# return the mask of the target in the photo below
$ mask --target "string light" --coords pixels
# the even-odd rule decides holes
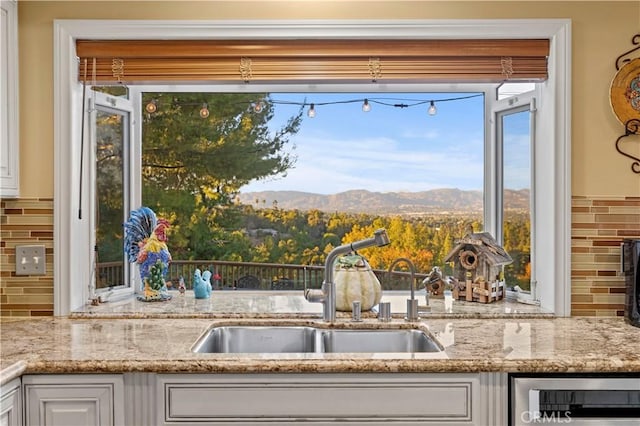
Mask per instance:
[[[157,101],[154,99],[153,99],[146,105],[145,109],[147,112],[148,113],[155,113],[157,110]]]
[[[314,103],[311,103],[309,108],[307,114],[309,118],[314,118],[316,115],[315,107]]]
[[[269,104],[278,105],[297,105],[301,107],[308,107],[307,115],[310,119],[316,117],[316,106],[321,106],[356,103],[361,103],[361,108],[363,112],[370,112],[374,103],[383,106],[398,108],[402,109],[417,106],[428,104],[427,114],[433,116],[437,114],[437,108],[436,103],[462,100],[482,96],[482,92],[474,94],[451,98],[421,100],[417,99],[404,99],[380,97],[376,98],[366,98],[338,100],[325,102],[317,102],[309,103],[305,101],[292,101],[280,99],[268,99]],[[200,117],[204,119],[208,117],[210,113],[207,103],[198,103],[188,102],[182,103],[178,102],[174,98],[172,105],[192,106],[201,105],[199,112]],[[252,111],[256,113],[262,113],[267,105],[263,99],[256,101],[249,101],[248,104]],[[157,112],[159,104],[157,99],[153,99],[146,104],[145,109],[147,113],[151,114]]]
[[[432,116],[437,114],[437,109],[435,105],[435,103],[432,99],[432,101],[430,101],[430,105],[428,109],[428,114]]]
[[[209,117],[210,112],[209,112],[207,103],[204,103],[202,107],[199,112],[200,117],[204,119],[208,117]]]

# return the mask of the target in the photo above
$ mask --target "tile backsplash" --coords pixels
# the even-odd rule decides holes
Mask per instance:
[[[625,238],[640,238],[640,197],[577,197],[572,197],[572,258],[571,262],[572,298],[572,316],[592,315],[611,316],[622,315],[625,289],[623,277],[620,272],[620,243]],[[48,198],[20,199],[4,199],[0,201],[0,316],[53,316],[53,200]],[[24,244],[45,244],[47,260],[45,276],[15,276],[15,246]]]
[[[588,316],[592,315],[611,316],[623,316],[625,290],[625,283],[620,268],[620,244],[624,238],[640,238],[640,197],[601,198],[589,197],[572,197],[572,222],[571,289],[571,308],[572,316]]]
[[[25,199],[1,199],[0,204],[0,316],[53,316],[53,199],[47,198],[41,198]],[[27,244],[40,244],[45,246],[46,262],[46,276],[16,276],[15,271],[15,246]]]

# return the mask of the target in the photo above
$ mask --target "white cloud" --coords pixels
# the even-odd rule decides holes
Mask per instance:
[[[436,140],[440,138],[440,132],[435,129],[430,129],[416,132],[415,129],[408,128],[402,131],[400,136],[405,139],[431,140]]]
[[[468,151],[448,152],[402,150],[402,142],[386,138],[366,137],[355,140],[323,138],[305,138],[296,140],[298,161],[294,168],[288,172],[287,177],[283,179],[255,183],[243,188],[244,192],[267,190],[294,190],[328,194],[354,189],[364,189],[381,192],[400,191],[418,191],[446,187],[457,187],[465,189],[480,189],[483,169],[482,160],[473,159],[474,155],[469,155]]]

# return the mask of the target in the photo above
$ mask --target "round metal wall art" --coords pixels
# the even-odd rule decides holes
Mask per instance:
[[[613,111],[621,124],[625,125],[631,120],[636,119],[640,119],[640,57],[629,62],[619,69],[612,81],[610,91],[610,100]]]

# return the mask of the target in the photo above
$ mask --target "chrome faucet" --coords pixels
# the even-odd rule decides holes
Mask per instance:
[[[416,271],[415,266],[411,260],[407,258],[401,257],[393,261],[390,266],[388,270],[389,281],[394,268],[398,263],[403,262],[407,264],[410,270],[410,299],[407,300],[407,313],[405,319],[407,321],[415,321],[419,320],[418,309],[418,302],[415,296],[415,275]]]
[[[324,274],[324,278],[321,289],[305,289],[304,297],[310,302],[323,304],[323,320],[329,322],[335,322],[336,318],[336,297],[335,284],[333,280],[334,268],[334,264],[337,257],[342,254],[373,246],[379,247],[389,244],[390,240],[385,229],[379,229],[374,232],[374,236],[370,238],[336,247],[328,254],[325,263]]]

